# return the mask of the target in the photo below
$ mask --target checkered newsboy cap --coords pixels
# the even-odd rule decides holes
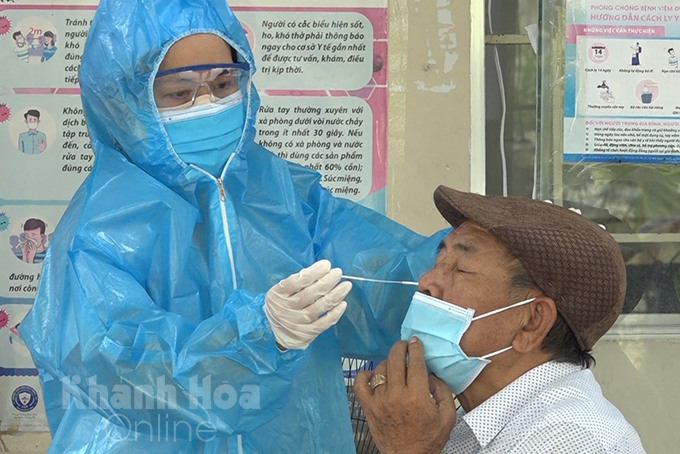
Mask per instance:
[[[587,351],[606,333],[616,320],[621,311],[626,291],[626,272],[624,262],[617,243],[602,227],[579,214],[562,207],[545,202],[526,198],[485,196],[458,191],[444,186],[439,186],[434,193],[435,205],[444,218],[455,228],[467,220],[476,222],[500,240],[520,261],[529,275],[543,292],[554,300],[557,309],[575,335],[581,348]]]

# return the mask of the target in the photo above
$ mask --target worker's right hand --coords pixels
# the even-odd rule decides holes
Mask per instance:
[[[279,282],[267,292],[265,300],[265,312],[275,336],[277,344],[284,349],[306,349],[311,342],[321,333],[336,323],[345,311],[347,304],[344,299],[351,289],[353,284],[346,281],[338,284],[341,278],[342,272],[339,268],[332,269],[329,260],[320,260],[311,266]]]

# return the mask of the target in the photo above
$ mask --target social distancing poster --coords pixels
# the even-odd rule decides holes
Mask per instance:
[[[567,6],[564,136],[564,162],[598,162],[676,164],[680,162],[680,101],[678,83],[680,76],[678,57],[680,53],[680,0],[569,0]]]

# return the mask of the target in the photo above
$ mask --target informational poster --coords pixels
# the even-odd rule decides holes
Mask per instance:
[[[0,205],[0,431],[47,430],[37,371],[17,328],[32,305],[40,279],[42,263],[52,235],[73,194],[91,171],[94,160],[82,107],[78,79],[81,56],[98,1],[94,0],[26,0],[0,3]],[[262,100],[258,116],[256,141],[283,158],[320,172],[322,183],[336,196],[348,198],[384,213],[386,196],[387,58],[387,0],[320,0],[312,2],[285,0],[234,0],[229,2],[242,24],[256,59],[257,73],[254,80]]]
[[[567,7],[564,135],[564,162],[617,162],[672,164],[680,162],[680,70],[678,62],[680,54],[680,0],[568,0]]]
[[[387,99],[387,0],[352,2],[355,6],[342,7],[340,2],[323,7],[323,2],[301,2],[315,7],[264,8],[246,5],[263,4],[254,0],[231,3],[245,30],[258,65],[255,82],[263,99],[257,123],[259,143],[285,159],[322,173],[322,184],[337,196],[348,198],[380,211],[385,212]]]

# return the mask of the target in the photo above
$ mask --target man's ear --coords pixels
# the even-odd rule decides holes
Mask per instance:
[[[541,349],[542,342],[554,324],[557,316],[557,312],[555,304],[553,300],[546,296],[539,296],[533,301],[527,304],[526,308],[523,312],[522,325],[520,330],[515,337],[512,345],[514,350],[523,353],[527,353],[533,350]]]

